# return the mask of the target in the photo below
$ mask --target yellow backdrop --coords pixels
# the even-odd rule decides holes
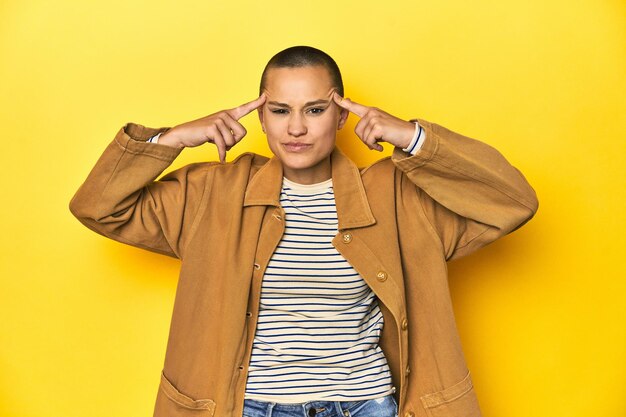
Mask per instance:
[[[329,52],[342,67],[348,97],[405,118],[420,117],[496,146],[521,169],[539,193],[540,213],[524,228],[469,257],[450,265],[452,295],[463,345],[485,417],[620,417],[626,415],[626,276],[624,243],[626,104],[626,4],[623,0],[527,1],[456,0],[271,2],[159,1],[3,0],[0,4],[0,103],[2,176],[0,294],[0,416],[128,417],[151,415],[164,356],[179,265],[177,261],[107,240],[83,227],[68,211],[69,200],[118,129],[129,120],[154,127],[175,125],[255,98],[262,66],[277,51],[296,44],[310,44]],[[242,119],[250,136],[229,153],[229,159],[247,150],[269,154],[255,114]],[[351,134],[357,119],[352,115],[339,140],[340,147],[361,164],[381,156],[367,150]],[[209,145],[185,150],[172,167],[217,157],[216,151]]]

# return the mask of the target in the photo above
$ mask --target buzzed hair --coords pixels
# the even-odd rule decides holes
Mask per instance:
[[[328,71],[333,85],[339,95],[344,96],[344,91],[342,77],[338,66],[331,56],[320,50],[309,46],[295,46],[286,49],[278,53],[271,58],[263,71],[260,84],[259,95],[261,95],[265,87],[268,70],[272,68],[295,68],[313,66],[324,66]]]

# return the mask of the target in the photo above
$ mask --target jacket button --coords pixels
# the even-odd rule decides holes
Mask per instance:
[[[405,374],[408,376],[409,375],[411,371],[410,366],[407,365]]]
[[[408,326],[408,321],[406,318],[402,320],[401,326],[402,330],[407,330]]]
[[[256,263],[254,265],[254,269],[257,270],[261,269],[260,268],[260,264]]]
[[[279,214],[274,214],[274,216],[277,220],[282,221],[282,216]]]
[[[410,412],[406,412],[404,416],[407,417],[415,417],[415,414],[413,412],[409,411]]]
[[[342,238],[344,243],[347,244],[351,242],[352,240],[352,235],[349,233],[344,233]]]
[[[250,312],[246,312],[246,316],[249,317],[253,316],[252,315],[252,313]]]
[[[377,279],[382,282],[386,281],[388,277],[387,273],[383,271],[379,271],[376,276],[377,276]]]

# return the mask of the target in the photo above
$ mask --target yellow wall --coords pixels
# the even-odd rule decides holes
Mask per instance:
[[[616,417],[626,415],[626,278],[624,243],[626,84],[626,4],[623,0],[525,1],[458,0],[265,2],[163,1],[3,0],[0,4],[0,101],[2,190],[0,248],[0,416],[151,416],[164,355],[179,265],[178,261],[106,240],[83,227],[70,214],[67,203],[118,128],[129,120],[154,127],[175,125],[254,98],[263,64],[278,50],[297,44],[311,44],[329,52],[343,69],[347,96],[406,118],[421,117],[494,145],[522,170],[538,192],[541,211],[526,227],[450,267],[453,298],[463,345],[485,416]],[[368,151],[351,136],[357,118],[352,116],[338,143],[355,159],[363,164],[380,156]],[[246,150],[268,153],[255,115],[243,119],[250,136],[229,154],[229,159]],[[184,151],[172,168],[195,161],[217,158],[217,153],[208,145]]]

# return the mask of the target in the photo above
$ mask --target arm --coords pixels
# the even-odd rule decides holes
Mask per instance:
[[[520,172],[514,167],[494,148],[486,144],[451,131],[434,123],[419,119],[420,125],[425,129],[427,139],[421,149],[412,157],[398,148],[394,150],[392,160],[417,187],[424,212],[443,243],[447,259],[454,259],[466,255],[519,228],[534,216],[538,207],[537,195]]]
[[[98,233],[118,241],[166,255],[180,258],[189,231],[190,221],[196,213],[203,193],[207,171],[203,164],[192,164],[170,173],[158,181],[154,181],[173,161],[183,149],[163,145],[146,143],[146,139],[161,129],[152,129],[128,122],[115,136],[70,202],[70,210],[85,226]]]
[[[371,149],[383,150],[378,142],[387,142],[395,146],[392,161],[416,187],[423,211],[443,243],[446,259],[454,259],[465,255],[520,227],[534,216],[538,206],[536,195],[521,173],[506,160],[497,150],[486,144],[451,131],[443,127],[421,119],[416,120],[425,132],[425,138],[417,151],[406,152],[411,149],[412,123],[402,120],[379,109],[358,104],[335,94],[334,99],[339,106],[361,117],[355,128],[356,135]]]
[[[201,205],[207,178],[213,171],[207,168],[212,164],[202,163],[188,165],[166,175],[158,181],[154,181],[173,161],[185,147],[193,147],[209,142],[217,145],[221,162],[225,160],[226,151],[245,136],[247,130],[237,121],[264,103],[266,97],[261,97],[233,109],[225,110],[171,128],[151,129],[137,124],[129,123],[122,128],[100,158],[83,184],[70,202],[70,211],[85,225],[98,233],[118,241],[178,258],[182,258],[185,246],[192,232],[193,221]]]

